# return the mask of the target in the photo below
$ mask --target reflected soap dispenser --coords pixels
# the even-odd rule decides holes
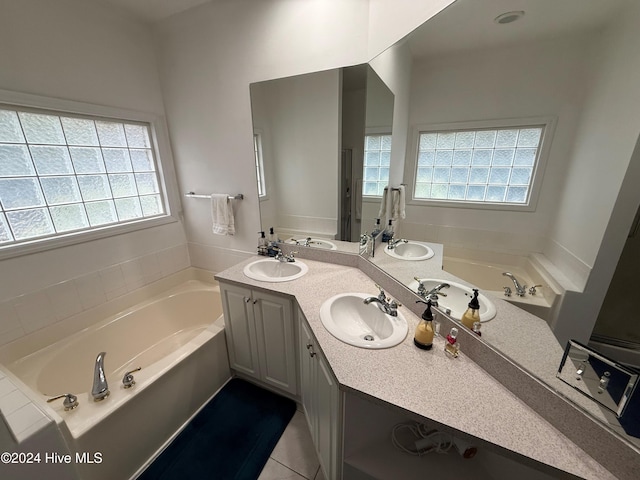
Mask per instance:
[[[270,227],[268,237],[268,241],[270,245],[274,245],[277,244],[277,236],[274,231],[274,227]]]
[[[474,330],[474,323],[478,322],[479,324],[480,320],[479,309],[480,307],[478,299],[478,289],[473,289],[473,297],[469,303],[468,308],[463,315],[461,319],[461,323],[470,330]]]
[[[425,303],[427,306],[422,315],[422,319],[416,328],[414,338],[414,343],[419,349],[429,350],[432,348],[434,335],[433,326],[433,314],[431,310],[432,303],[430,299],[426,302],[419,300],[415,303]]]

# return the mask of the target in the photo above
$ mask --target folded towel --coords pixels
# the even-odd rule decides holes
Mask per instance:
[[[392,219],[395,221],[399,219],[405,219],[406,215],[405,206],[405,186],[401,185],[396,189],[393,190],[392,200],[391,215]]]
[[[225,235],[234,235],[235,233],[234,218],[232,204],[228,194],[211,194],[211,215],[213,223],[212,230],[214,234]]]

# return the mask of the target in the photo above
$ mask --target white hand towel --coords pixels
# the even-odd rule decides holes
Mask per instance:
[[[211,194],[211,215],[213,223],[212,230],[214,234],[223,235],[234,235],[235,233],[234,218],[232,204],[228,194]]]
[[[387,203],[388,193],[389,187],[388,186],[384,188],[379,211],[378,216],[378,218],[384,218],[386,214],[387,208]]]
[[[394,221],[399,219],[405,219],[406,215],[405,204],[405,185],[400,185],[397,190],[394,189],[392,197],[392,218]]]

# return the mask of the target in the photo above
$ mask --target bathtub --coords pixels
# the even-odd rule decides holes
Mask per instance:
[[[541,267],[531,258],[524,256],[474,253],[466,252],[459,256],[443,256],[443,270],[448,272],[478,287],[480,290],[507,301],[545,320],[550,323],[558,304],[561,292],[558,286]],[[514,284],[510,278],[503,276],[503,272],[509,272],[513,274],[521,285],[526,285],[527,294],[522,297],[516,295]],[[529,288],[534,285],[541,285],[534,296],[529,293]],[[510,287],[512,292],[510,297],[505,296],[504,287]]]
[[[76,464],[77,478],[95,480],[119,478],[125,479],[134,477],[230,377],[224,331],[220,294],[218,285],[191,279],[170,288],[119,312],[97,321],[74,334],[11,361],[2,354],[3,365],[23,386],[30,398],[55,421],[72,455],[100,452],[100,464]],[[110,394],[105,400],[94,402],[91,392],[96,355],[102,351],[106,352],[104,363]],[[49,396],[72,393],[78,397],[79,407],[65,412],[61,399],[53,403],[45,402]],[[134,373],[136,384],[125,390],[122,380],[125,373],[139,367],[140,371]]]

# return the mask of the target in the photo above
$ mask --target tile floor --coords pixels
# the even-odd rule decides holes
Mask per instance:
[[[324,480],[324,476],[320,468],[319,463],[308,427],[303,413],[298,409],[275,447],[258,480]]]

